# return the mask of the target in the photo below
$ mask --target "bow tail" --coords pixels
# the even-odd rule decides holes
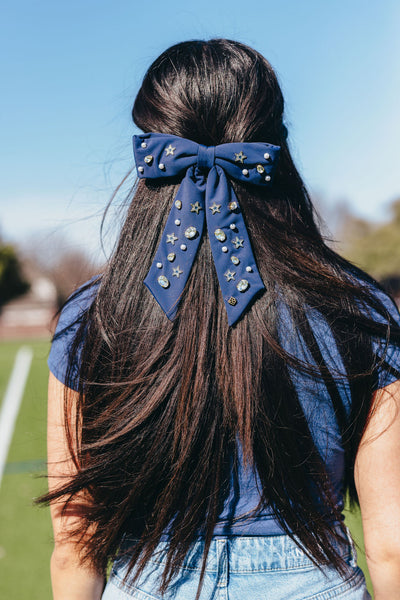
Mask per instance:
[[[179,303],[197,252],[203,231],[204,223],[204,191],[196,185],[193,168],[189,168],[178,190],[172,206],[154,259],[144,282],[169,319],[173,320],[176,315]]]
[[[237,197],[222,168],[216,165],[210,170],[207,181],[205,200],[205,208],[209,238],[219,282],[225,305],[230,326],[236,323],[258,292],[265,288],[256,264],[249,237]]]

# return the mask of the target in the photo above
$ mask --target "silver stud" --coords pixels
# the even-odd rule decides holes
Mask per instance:
[[[248,272],[252,272],[252,267],[250,266],[246,266],[246,271]]]
[[[231,256],[231,260],[233,264],[238,265],[240,262],[239,258],[235,256]]]
[[[143,166],[139,166],[138,168],[138,172],[141,173],[145,172],[144,171],[144,167]]]
[[[235,272],[228,269],[224,274],[225,277],[227,282],[234,280]]]
[[[230,229],[233,230],[237,229],[236,228],[236,224],[235,223],[231,223],[230,225]]]
[[[167,258],[169,262],[173,262],[174,261],[176,256],[175,253],[172,252],[167,255]]]
[[[266,177],[265,175],[265,181],[269,182],[270,180],[271,182],[271,178],[268,174]]]
[[[163,163],[159,163],[159,165],[158,165],[160,170],[165,170],[165,165]]]
[[[175,203],[176,208],[178,208],[180,210],[182,207],[182,202],[180,200],[176,200]]]
[[[167,238],[166,243],[172,243],[170,244],[175,245],[175,241],[179,240],[178,239],[178,237],[176,237],[174,233],[170,234],[167,234]]]
[[[157,262],[156,267],[157,265],[157,268],[161,269],[162,267],[162,263],[161,262]]]
[[[183,269],[182,271],[178,265],[177,267],[173,268],[173,272],[172,274],[178,278],[180,278],[180,276],[183,272]]]
[[[181,223],[180,219],[177,219],[174,221],[175,225],[179,226]]]
[[[158,282],[160,286],[164,288],[168,288],[170,284],[168,278],[162,275],[158,277]]]
[[[148,155],[144,158],[144,162],[147,164],[151,164],[153,160],[153,156],[152,155]]]
[[[269,153],[265,153],[264,155],[264,159],[267,160],[271,159],[270,158],[270,154]]]
[[[142,142],[141,145],[142,148],[147,148],[147,143],[146,142]]]
[[[264,165],[258,164],[256,167],[258,173],[263,174],[265,172],[265,168],[262,166]]]
[[[185,244],[182,244],[181,243],[180,248],[182,251],[186,251],[187,247]]]
[[[243,279],[239,281],[236,287],[241,292],[243,292],[247,290],[249,286],[249,282],[247,280]]]
[[[238,205],[236,201],[231,201],[228,205],[229,210],[232,211],[236,210],[238,207]]]
[[[243,168],[242,173],[244,176],[248,176],[249,173],[248,169],[244,169]]]
[[[225,232],[221,229],[217,228],[214,232],[216,239],[220,241],[220,242],[224,242],[226,240],[226,236]]]
[[[184,234],[186,238],[191,239],[192,239],[196,236],[197,232],[197,230],[195,227],[191,226],[186,229]]]
[[[228,248],[225,246],[222,247],[222,252],[224,252],[224,253],[228,252]]]

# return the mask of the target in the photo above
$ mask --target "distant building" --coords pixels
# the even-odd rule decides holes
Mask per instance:
[[[0,316],[0,339],[30,338],[33,337],[50,338],[51,332],[51,322],[57,308],[57,291],[55,286],[51,280],[42,275],[38,275],[33,278],[29,292],[3,306]]]

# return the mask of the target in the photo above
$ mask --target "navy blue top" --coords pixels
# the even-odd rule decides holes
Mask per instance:
[[[331,400],[323,381],[301,373],[290,368],[290,372],[316,445],[325,463],[332,482],[338,506],[342,510],[343,504],[344,450],[341,443],[341,435],[334,413]],[[241,448],[239,444],[239,467],[237,476],[232,472],[231,489],[213,535],[276,535],[284,533],[270,510],[266,509],[255,516],[248,516],[259,503],[261,486],[257,473],[243,467]],[[77,319],[93,300],[97,290],[97,284],[90,289],[84,291],[64,307],[57,325],[56,333],[63,332],[52,344],[48,361],[49,368],[56,378],[67,385],[66,374],[69,348],[78,327]],[[343,365],[342,360],[329,326],[319,312],[310,310],[307,316],[325,361],[329,368],[337,369],[342,373]],[[315,364],[303,339],[292,327],[293,336],[290,335],[290,321],[288,313],[283,309],[281,316],[285,326],[285,335],[281,335],[281,343],[286,350],[297,357],[310,363]],[[396,322],[400,325],[400,314],[390,298],[381,290],[373,288],[374,292],[382,301]],[[400,348],[390,344],[384,359],[389,365],[400,369]],[[349,383],[344,380],[338,387],[345,407],[349,410],[351,399]],[[391,383],[397,379],[382,368],[378,375],[378,388]],[[382,355],[381,343],[377,340],[373,342],[375,351],[378,356]],[[74,359],[74,371],[79,367],[79,351]],[[377,321],[385,322],[384,318],[371,311]]]

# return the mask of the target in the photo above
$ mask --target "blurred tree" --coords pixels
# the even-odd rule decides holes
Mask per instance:
[[[80,285],[93,276],[101,272],[101,267],[88,257],[84,251],[77,249],[69,249],[60,254],[55,262],[46,268],[46,273],[55,285],[57,290],[57,300],[60,307],[70,294]]]
[[[5,303],[25,293],[29,290],[30,286],[23,273],[22,267],[16,251],[12,245],[4,244],[0,242],[0,311]]]
[[[383,224],[377,225],[348,213],[344,220],[339,235],[341,242],[342,255],[378,279],[382,279],[391,276],[400,275],[400,198],[391,204],[391,220]]]

